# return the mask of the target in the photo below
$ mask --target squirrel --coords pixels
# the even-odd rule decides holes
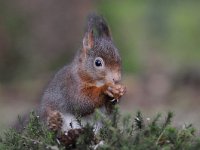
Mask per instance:
[[[64,125],[68,124],[68,130],[69,128],[69,124],[73,117],[77,115],[84,118],[91,114],[98,108],[105,108],[106,112],[111,113],[112,111],[112,107],[124,94],[126,90],[124,85],[120,84],[121,78],[121,58],[118,51],[113,42],[110,30],[104,18],[100,16],[93,14],[88,17],[87,27],[82,41],[82,45],[76,54],[73,60],[70,64],[65,66],[58,71],[48,85],[46,89],[43,94],[39,109],[39,113],[42,119],[48,126],[51,130],[56,131],[61,129]],[[83,131],[79,129],[78,131]],[[66,128],[63,130],[67,130]]]

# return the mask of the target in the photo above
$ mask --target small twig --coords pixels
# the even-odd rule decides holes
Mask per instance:
[[[157,146],[161,138],[165,131],[165,128],[161,133],[156,141],[156,144]]]

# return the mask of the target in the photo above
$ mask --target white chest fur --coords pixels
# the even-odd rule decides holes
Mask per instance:
[[[73,128],[80,128],[80,126],[77,121],[74,115],[67,113],[66,114],[62,114],[63,122],[62,131],[67,131]]]
[[[71,129],[80,128],[81,128],[80,124],[77,122],[77,118],[73,115],[68,113],[64,114],[62,114],[63,122],[62,131],[67,131]],[[84,126],[88,123],[94,126],[95,127],[94,131],[96,132],[100,129],[101,125],[102,127],[101,122],[97,121],[99,122],[94,122],[94,114],[92,114],[85,117],[82,117],[81,120],[81,125]],[[104,115],[105,111],[105,107],[103,107],[99,109],[101,113],[102,112]]]
[[[96,86],[99,87],[103,86],[105,84],[103,80],[98,81],[96,82]]]

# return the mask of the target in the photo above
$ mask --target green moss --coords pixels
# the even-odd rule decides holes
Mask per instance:
[[[97,149],[102,150],[131,150],[129,149],[140,150],[147,149],[154,150],[161,149],[166,150],[187,149],[185,150],[200,149],[200,139],[192,125],[189,125],[182,128],[178,128],[173,126],[172,121],[173,117],[173,113],[169,112],[163,122],[160,114],[156,115],[154,119],[150,120],[146,120],[143,116],[141,112],[137,112],[135,116],[128,115],[124,116],[121,115],[117,107],[111,117],[106,116],[98,111],[95,114],[93,121],[89,123],[84,126],[85,131],[79,138],[76,143],[75,147],[70,146],[66,147],[58,142],[55,133],[48,131],[44,125],[40,122],[38,117],[32,112],[30,115],[30,119],[29,123],[21,133],[18,132],[12,129],[8,130],[4,134],[0,139],[0,149],[18,150],[35,149],[43,150],[44,149],[93,149],[95,145],[96,141],[103,141],[103,145],[99,145]],[[96,122],[102,122],[102,127],[97,133],[94,138],[93,129],[94,131]]]

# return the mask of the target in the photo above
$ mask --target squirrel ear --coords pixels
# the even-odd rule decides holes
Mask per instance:
[[[94,40],[93,29],[92,31],[86,32],[84,37],[83,40],[83,47],[84,51],[91,50],[89,49],[93,48],[94,44]]]

